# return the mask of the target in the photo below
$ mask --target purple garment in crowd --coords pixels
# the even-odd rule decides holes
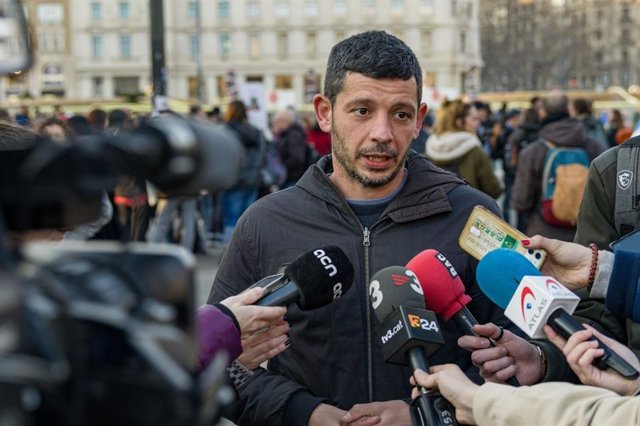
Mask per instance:
[[[200,307],[197,311],[198,353],[198,358],[200,362],[200,369],[204,370],[218,353],[222,351],[227,353],[229,363],[234,360],[241,354],[242,350],[240,332],[236,326],[233,319],[228,316],[215,306],[206,304]]]

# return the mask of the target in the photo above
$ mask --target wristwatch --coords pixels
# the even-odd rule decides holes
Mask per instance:
[[[227,371],[232,382],[236,390],[239,391],[245,386],[251,377],[254,373],[238,360],[234,360],[227,368]]]

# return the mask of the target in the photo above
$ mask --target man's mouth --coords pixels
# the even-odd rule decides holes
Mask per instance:
[[[391,158],[392,157],[388,155],[374,154],[368,154],[370,155],[366,155],[362,156],[365,157],[368,161],[376,163],[381,163],[385,162]]]
[[[364,154],[361,156],[364,161],[365,167],[372,169],[386,169],[391,166],[394,156],[388,154],[376,153],[372,153],[370,154]]]

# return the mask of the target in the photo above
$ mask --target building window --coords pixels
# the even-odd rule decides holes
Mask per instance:
[[[49,48],[48,45],[48,41],[47,32],[41,32],[38,32],[38,46],[42,51],[47,52]]]
[[[466,32],[461,32],[460,35],[460,52],[462,53],[466,53],[467,49],[467,37]]]
[[[404,9],[405,7],[404,0],[392,0],[391,9],[392,16],[397,17],[403,16],[404,14]]]
[[[93,35],[92,38],[92,55],[93,59],[102,59],[103,53],[103,43],[102,36],[100,35]]]
[[[277,34],[277,55],[278,59],[286,59],[288,56],[288,40],[287,33],[282,32]]]
[[[306,35],[305,49],[307,56],[308,59],[315,59],[317,55],[317,37],[315,32],[308,32]]]
[[[290,75],[275,75],[275,79],[274,77],[275,83],[275,89],[292,89],[293,87],[293,77]]]
[[[368,16],[372,16],[375,15],[376,9],[376,4],[375,0],[363,0],[362,9],[363,13]]]
[[[337,43],[345,39],[346,37],[346,33],[343,31],[336,31],[335,34],[335,43]]]
[[[200,39],[198,34],[195,33],[190,35],[190,57],[192,61],[193,61],[197,60],[200,54]]]
[[[58,53],[63,52],[65,48],[65,39],[64,34],[63,34],[59,32],[54,32],[56,33],[51,34],[52,40],[52,51]]]
[[[196,0],[190,0],[188,4],[188,15],[189,19],[194,20],[198,17],[198,4]]]
[[[228,59],[230,55],[230,34],[224,32],[219,34],[219,46],[220,58],[224,60]]]
[[[64,12],[63,5],[59,3],[41,3],[37,5],[36,15],[38,24],[42,24],[57,25],[61,25],[64,21]]]
[[[101,20],[102,18],[102,7],[101,3],[97,2],[92,2],[90,7],[92,20]]]
[[[260,38],[258,33],[249,33],[249,58],[253,60],[260,58],[261,52],[261,47]]]
[[[218,3],[218,17],[221,18],[229,18],[230,16],[230,2],[227,0],[219,0]]]
[[[131,39],[130,35],[126,34],[124,34],[120,36],[120,54],[121,58],[126,59],[130,59],[131,57]]]
[[[433,0],[420,0],[420,13],[429,15],[433,14],[434,9]]]
[[[275,16],[279,18],[282,18],[289,17],[290,13],[290,9],[289,0],[277,0],[275,6]]]
[[[471,2],[467,3],[467,18],[470,19],[473,17],[473,12],[474,12],[473,8],[473,4],[474,3]]]
[[[343,16],[347,14],[347,4],[346,0],[334,0],[334,8],[333,6],[334,15],[339,16]]]
[[[104,81],[103,77],[92,77],[92,93],[93,97],[98,98],[102,98],[104,95]]]
[[[255,0],[248,0],[247,3],[247,7],[246,11],[247,17],[251,18],[255,18],[260,17],[260,6],[259,1]]]
[[[139,85],[139,77],[126,77],[114,77],[114,92],[116,96],[123,96],[127,95],[136,94],[140,92]]]
[[[317,0],[305,0],[304,3],[303,9],[304,11],[304,15],[308,17],[314,17],[318,15],[318,5]]]
[[[119,15],[121,19],[128,19],[129,17],[130,11],[129,2],[127,1],[121,1],[119,4]]]
[[[454,17],[457,15],[457,8],[458,8],[457,4],[457,0],[452,0],[450,1],[451,9],[451,16]]]

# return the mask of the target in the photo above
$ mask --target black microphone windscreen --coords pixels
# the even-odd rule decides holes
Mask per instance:
[[[422,288],[415,274],[410,270],[401,266],[391,266],[382,269],[373,276],[369,286],[369,290],[370,300],[377,318],[382,323],[392,313],[398,309],[400,305],[408,306],[422,309],[426,309]]]
[[[354,273],[353,266],[342,249],[335,246],[326,246],[306,253],[295,260],[285,269],[284,273],[289,279],[297,284],[300,292],[300,297],[297,305],[303,310],[314,309],[328,304],[341,297],[352,285]]]

